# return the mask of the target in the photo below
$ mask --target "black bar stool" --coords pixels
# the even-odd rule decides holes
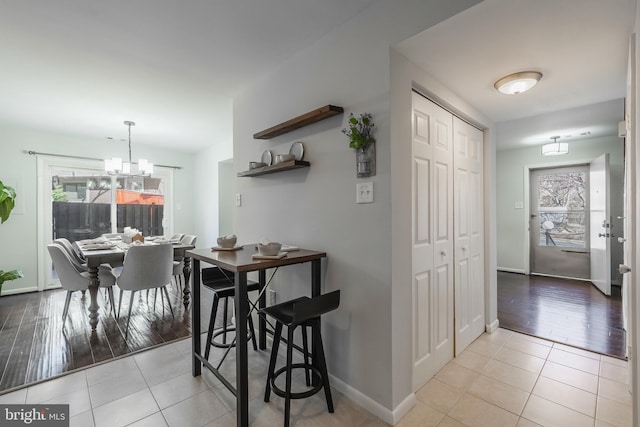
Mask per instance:
[[[284,426],[288,427],[290,422],[290,400],[305,398],[315,394],[324,388],[328,411],[333,414],[334,410],[324,352],[320,330],[321,316],[326,313],[338,308],[340,300],[340,289],[317,297],[302,297],[262,309],[259,313],[268,315],[276,320],[273,344],[267,378],[264,401],[269,402],[271,389],[277,395],[285,398],[285,413]],[[307,391],[293,393],[291,389],[292,369],[305,369],[307,387],[312,385],[308,374],[313,374],[315,386]],[[304,363],[292,363],[293,333],[297,326],[302,326]],[[285,366],[277,370],[275,368],[283,326],[287,326],[287,357]],[[310,327],[316,344],[313,354],[308,351],[306,340],[306,327]],[[275,384],[275,379],[283,373],[286,375],[285,390],[278,388]],[[313,363],[309,363],[309,358],[313,359]]]
[[[235,327],[228,327],[227,323],[228,305],[228,299],[235,296],[234,279],[234,275],[230,272],[223,271],[217,267],[208,268],[202,269],[202,284],[214,293],[212,308],[210,316],[209,325],[207,336],[207,346],[205,350],[205,359],[208,360],[211,346],[222,348],[234,347],[235,340],[227,341],[227,334],[231,332],[235,332]],[[223,324],[222,329],[214,332],[215,321],[220,300],[223,300]],[[252,316],[248,316],[248,330],[247,339],[251,339],[254,350],[257,350]],[[259,291],[260,288],[258,283],[250,281],[247,285],[247,291]],[[215,339],[221,336],[222,341]],[[235,321],[242,321],[240,318]]]

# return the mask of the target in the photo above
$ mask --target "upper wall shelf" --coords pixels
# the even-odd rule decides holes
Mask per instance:
[[[268,129],[258,132],[253,135],[254,139],[270,139],[275,137],[292,131],[328,118],[343,113],[343,108],[341,107],[331,105],[327,105],[279,124]]]

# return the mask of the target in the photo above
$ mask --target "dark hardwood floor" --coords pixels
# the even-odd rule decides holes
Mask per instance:
[[[61,318],[66,292],[61,289],[0,297],[0,394],[19,387],[47,379],[98,363],[191,336],[190,310],[186,310],[182,302],[182,292],[178,293],[176,284],[168,287],[175,318],[171,314],[167,305],[163,310],[159,293],[154,310],[153,305],[153,290],[147,299],[146,291],[136,293],[128,337],[126,341],[124,332],[127,319],[129,292],[124,293],[120,319],[116,321],[103,292],[99,292],[100,320],[96,331],[92,332],[88,320],[89,293],[83,298],[81,292],[74,292],[70,305],[68,319],[63,323]],[[204,307],[209,292],[203,291],[203,325],[207,329],[209,312]],[[118,302],[119,289],[114,287],[116,306]]]
[[[531,276],[498,271],[498,316],[500,327],[618,358],[625,359],[625,346],[626,340],[622,316],[622,302],[619,287],[612,287],[612,297],[607,297],[588,282],[537,276]]]

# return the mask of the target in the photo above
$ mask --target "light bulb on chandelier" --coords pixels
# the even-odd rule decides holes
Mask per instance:
[[[128,128],[128,162],[123,162],[122,158],[116,157],[109,159],[105,159],[104,163],[105,171],[112,175],[146,176],[153,174],[153,163],[148,162],[146,159],[139,159],[137,165],[137,174],[132,173],[131,146],[131,127],[136,125],[134,121],[124,121],[124,123]]]

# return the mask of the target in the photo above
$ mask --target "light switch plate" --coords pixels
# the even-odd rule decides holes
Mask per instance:
[[[242,204],[242,197],[240,193],[237,193],[235,197],[235,203],[236,207],[240,207]]]
[[[357,192],[356,197],[356,203],[373,203],[373,182],[364,182],[362,183],[357,183],[356,188]]]

